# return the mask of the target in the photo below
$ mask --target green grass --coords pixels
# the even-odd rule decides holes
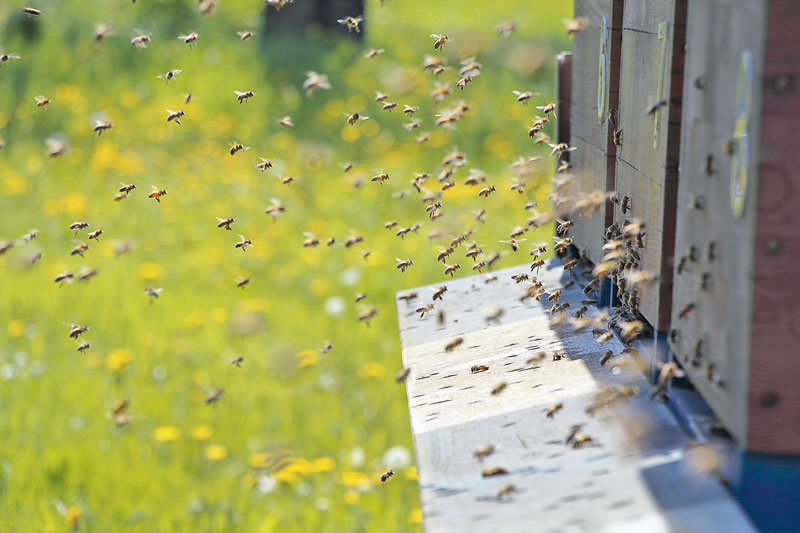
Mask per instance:
[[[240,42],[234,32],[247,28],[262,32],[263,1],[222,2],[213,16],[200,17],[194,1],[40,1],[32,4],[45,12],[37,21],[23,17],[16,5],[0,5],[0,48],[23,57],[0,68],[0,212],[0,239],[18,243],[0,258],[0,531],[66,531],[68,514],[80,513],[77,526],[86,531],[398,531],[419,529],[418,492],[413,466],[399,468],[390,483],[379,484],[386,450],[400,445],[413,454],[404,387],[393,380],[401,365],[393,294],[402,289],[445,280],[436,247],[469,228],[488,253],[528,216],[523,204],[544,199],[552,168],[547,156],[523,196],[511,191],[509,165],[517,156],[547,155],[548,148],[536,148],[525,133],[536,108],[515,103],[511,89],[539,91],[538,105],[552,100],[554,53],[569,47],[559,20],[571,14],[571,2],[368,2],[364,43],[324,35],[313,29],[304,34]],[[453,39],[444,52],[453,67],[437,80],[455,82],[459,59],[475,53],[484,65],[482,75],[440,104],[431,102],[432,75],[421,70],[422,56],[434,53],[429,33],[449,33]],[[409,182],[415,172],[439,173],[443,156],[457,146],[470,160],[454,177],[458,185],[444,193],[444,217],[430,222]],[[402,114],[382,112],[372,99],[377,89],[401,103],[420,105],[421,129],[407,133]],[[454,131],[436,128],[431,114],[462,99],[472,107]],[[471,167],[485,170],[499,191],[485,200],[462,182]],[[307,69],[329,74],[333,88],[307,99],[301,87]],[[58,286],[52,278],[66,269],[77,273],[84,266],[100,270],[95,279]],[[89,324],[90,351],[81,355],[68,335],[70,323]],[[45,140],[59,131],[70,141],[71,154],[48,159]],[[129,398],[130,425],[118,430],[110,413],[115,400]],[[420,232],[401,240],[382,226],[391,218],[406,226],[422,221]],[[97,227],[105,232],[82,258],[68,252]],[[152,43],[141,52],[128,45],[133,27],[152,31]],[[338,239],[335,247],[303,248],[304,231]],[[98,44],[92,38],[92,24],[112,21],[118,34]],[[114,127],[97,139],[91,130],[94,113],[105,112]],[[494,26],[512,18],[520,27],[508,40],[495,35]],[[263,212],[278,197],[288,209],[274,222]],[[187,110],[182,126],[166,123],[166,108]],[[252,167],[258,156],[278,159],[273,169],[263,174]],[[227,392],[216,406],[204,406],[205,394],[220,386]],[[195,29],[201,36],[192,51],[175,37]],[[120,182],[138,184],[129,198],[112,201]],[[368,328],[356,318],[367,305],[380,309]],[[344,112],[371,114],[369,122],[346,126]],[[184,72],[167,86],[154,76],[174,67]],[[232,233],[216,228],[216,217],[236,216]],[[232,158],[226,150],[233,139],[253,148]],[[232,91],[255,89],[251,103],[238,105]],[[168,189],[160,204],[147,198],[151,184]],[[254,240],[246,254],[234,248],[239,232]],[[378,168],[391,173],[384,187],[368,181]],[[393,258],[414,258],[415,265],[401,275]],[[76,237],[66,226],[83,219],[92,225]],[[527,233],[528,243],[549,238],[549,227]],[[528,259],[524,250],[499,262],[506,267]],[[364,242],[347,249],[340,244],[350,235],[363,234]],[[471,210],[488,208],[487,225],[473,221]],[[163,287],[162,297],[150,303],[144,287]],[[375,60],[362,57],[369,46],[388,50]],[[291,114],[296,126],[287,131],[274,121]],[[53,99],[46,111],[34,105],[38,93]],[[471,263],[459,249],[454,256],[469,276]],[[433,132],[430,142],[420,145],[413,138],[421,130]],[[128,240],[130,252],[115,258],[113,247]],[[27,245],[19,237],[37,227],[39,236]],[[244,290],[234,287],[238,275],[252,279]],[[288,188],[278,178],[291,174],[298,179]],[[44,255],[33,267],[25,262],[36,251]],[[339,165],[347,160],[357,165],[345,175]],[[318,351],[326,339],[334,344],[329,354]],[[241,369],[229,363],[238,354],[245,358]],[[354,303],[356,291],[369,294],[365,302]],[[194,101],[184,106],[183,93],[192,92]],[[437,228],[443,239],[425,237]],[[176,440],[159,440],[172,431]],[[434,177],[426,188],[439,189]]]

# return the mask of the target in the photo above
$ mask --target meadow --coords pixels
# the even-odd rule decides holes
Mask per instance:
[[[31,1],[43,14],[30,18],[15,2],[0,4],[0,51],[20,55],[0,65],[0,243],[14,244],[0,256],[0,531],[415,531],[421,520],[404,385],[394,382],[401,365],[394,296],[399,290],[447,280],[437,251],[468,229],[486,254],[503,253],[495,268],[526,262],[532,242],[551,240],[552,226],[530,229],[518,254],[500,241],[532,215],[525,203],[536,201],[545,212],[553,166],[548,145],[536,146],[526,133],[538,106],[553,101],[554,54],[571,47],[561,19],[571,16],[571,2],[368,1],[362,42],[312,27],[303,33],[264,34],[265,3],[261,0],[219,1],[215,12],[202,16],[195,1]],[[439,192],[443,157],[457,148],[468,156],[442,197],[442,216],[432,221],[411,182],[415,172],[431,173],[422,190]],[[470,108],[452,130],[435,125],[434,114],[463,100]],[[463,90],[455,87],[461,60],[475,55],[483,68]],[[328,75],[332,87],[307,97],[302,86],[308,70]],[[480,168],[497,191],[484,199],[463,181]],[[425,55],[444,55],[450,68],[438,76],[421,68]],[[407,132],[402,104],[419,106],[420,127]],[[447,262],[462,264],[457,276],[473,275],[472,262],[459,247]],[[522,178],[509,169],[516,158],[542,156]],[[374,101],[376,90],[387,93],[401,105],[390,114]],[[136,28],[150,32],[151,41],[141,51],[129,44]],[[48,138],[69,144],[69,153],[49,158]],[[437,82],[449,84],[452,93],[439,103],[429,96]],[[97,22],[113,24],[116,33],[96,41],[93,31]],[[508,38],[497,34],[495,26],[511,19],[519,26]],[[430,33],[446,33],[453,41],[434,51]],[[528,106],[517,102],[512,90],[537,92]],[[180,125],[166,121],[168,108],[186,110]],[[176,37],[192,30],[200,35],[193,49]],[[90,326],[76,341],[68,336],[72,323]],[[286,209],[276,218],[264,212],[276,199]],[[111,409],[123,399],[129,402],[121,422]],[[355,111],[372,117],[351,126],[345,119]],[[97,136],[93,121],[110,121],[114,127]],[[234,247],[240,233],[253,241],[245,252]],[[239,104],[233,91],[255,91],[249,102]],[[396,229],[418,223],[420,229],[400,239]],[[414,265],[401,274],[394,258],[413,259]],[[151,185],[168,191],[158,202],[148,197]],[[217,218],[235,217],[231,232],[217,226]],[[357,316],[372,306],[379,312],[367,324]],[[275,162],[264,173],[254,167],[261,156]],[[183,70],[172,82],[156,78],[171,69]],[[321,239],[318,247],[303,246],[307,232]],[[65,270],[76,274],[70,283],[52,281]],[[391,177],[383,186],[369,178],[384,171]],[[510,189],[514,176],[527,184],[522,193]],[[115,202],[121,183],[137,187]],[[91,225],[75,233],[67,226],[85,219]],[[397,475],[383,485],[379,475],[390,467]],[[69,254],[81,242],[90,246],[83,256]],[[207,396],[223,388],[222,398],[207,406]],[[236,35],[241,29],[257,32],[245,42]],[[363,57],[370,48],[386,50],[374,59]],[[230,156],[233,141],[250,148]],[[46,108],[36,106],[37,94],[51,99]],[[475,220],[474,210],[486,209],[485,223]],[[158,298],[144,294],[147,287],[163,289]],[[93,268],[98,274],[81,281],[77,276]],[[103,229],[99,240],[88,240],[88,232]],[[363,236],[363,241],[345,247],[348,237]],[[420,132],[431,132],[427,143],[416,142]],[[35,228],[39,233],[29,242],[21,238]],[[276,123],[291,115],[292,129]]]

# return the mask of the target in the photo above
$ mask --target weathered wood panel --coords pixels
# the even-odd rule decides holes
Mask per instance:
[[[759,144],[760,79],[763,71],[766,2],[723,2],[695,0],[689,6],[681,165],[678,201],[682,208],[677,221],[672,323],[675,334],[671,336],[673,349],[681,361],[690,379],[741,445],[748,445],[748,393],[750,385],[751,318],[753,314],[753,246],[755,235],[757,182],[756,173]],[[749,159],[745,166],[749,177],[741,216],[735,215],[731,200],[731,173],[734,160],[725,148],[737,127],[737,102],[743,103],[743,97],[737,98],[737,85],[741,76],[744,87],[751,87],[751,111],[745,130],[751,140]],[[753,59],[752,82],[740,73],[743,54],[749,50]]]
[[[613,156],[608,156],[605,151],[573,135],[571,145],[577,149],[570,154],[570,162],[572,166],[572,176],[574,180],[567,189],[567,194],[573,198],[579,197],[597,190],[609,191],[614,189],[614,173],[615,161]],[[604,242],[605,229],[612,223],[612,211],[610,201],[590,215],[573,217],[574,225],[570,232],[574,239],[574,244],[583,255],[595,263],[599,263],[601,258],[601,248]]]
[[[624,11],[619,106],[619,118],[622,130],[622,145],[617,149],[616,188],[619,198],[628,197],[630,211],[623,214],[619,208],[615,209],[614,218],[615,222],[637,219],[646,224],[645,247],[639,251],[642,257],[641,268],[659,274],[660,284],[639,290],[639,312],[659,331],[668,331],[671,317],[672,273],[680,132],[680,113],[682,102],[686,8],[686,0],[626,0]],[[651,108],[661,102],[656,110]]]
[[[688,477],[683,453],[688,439],[663,404],[650,402],[648,382],[627,366],[600,365],[600,359],[607,348],[619,352],[622,347],[615,338],[604,344],[596,343],[591,332],[573,334],[568,326],[553,326],[544,303],[518,298],[522,289],[509,276],[529,271],[526,265],[496,272],[497,280],[486,284],[487,276],[475,276],[446,283],[448,290],[433,312],[420,318],[414,309],[432,301],[433,290],[418,287],[415,301],[397,300],[404,364],[411,369],[406,382],[418,469],[425,531],[554,531],[633,530],[703,532],[711,530],[754,531],[742,511],[717,481]],[[590,416],[585,410],[602,387],[612,383],[639,386],[641,392],[620,410],[603,409]],[[539,278],[550,291],[563,285],[561,263],[549,261]],[[577,425],[594,441],[579,449],[565,444],[568,427]],[[560,301],[568,301],[576,309],[584,295],[578,286],[565,289]],[[544,351],[551,357],[553,350],[563,350],[566,359],[525,362],[536,351]],[[504,476],[482,477],[483,468],[502,467],[508,471]],[[473,452],[486,445],[493,445],[496,452],[480,460]],[[632,437],[641,422],[651,427],[647,437],[640,440]],[[485,317],[499,307],[506,310],[497,323],[488,323]],[[551,419],[543,412],[557,401],[564,407]],[[464,341],[448,353],[444,345],[457,335]],[[495,396],[489,392],[500,382],[507,382],[507,389]],[[471,365],[487,365],[489,371],[472,374]],[[505,497],[497,496],[509,484],[516,490]],[[447,321],[441,325],[435,315],[443,310]]]
[[[573,192],[578,191],[588,192],[595,190],[612,191],[614,184],[613,164],[598,164],[599,159],[596,154],[579,154],[587,146],[613,159],[616,149],[613,140],[614,125],[608,119],[609,111],[618,107],[619,79],[623,0],[575,0],[575,16],[587,18],[588,27],[573,37],[573,75],[570,107],[571,117],[570,146],[581,146],[571,154],[571,162],[576,182]],[[607,226],[611,224],[611,207],[607,206],[594,216],[576,221],[572,233],[577,247],[587,252],[587,257],[594,262],[598,262],[601,256],[598,243],[602,244],[603,235]]]
[[[757,192],[754,252],[753,328],[751,340],[748,433],[748,444],[751,449],[800,453],[800,363],[797,356],[800,343],[800,329],[797,319],[800,308],[799,290],[796,285],[796,273],[800,259],[800,191],[800,153],[796,138],[800,105],[800,94],[796,85],[800,72],[800,39],[796,36],[800,20],[800,4],[794,0],[771,0],[767,16],[762,109]]]

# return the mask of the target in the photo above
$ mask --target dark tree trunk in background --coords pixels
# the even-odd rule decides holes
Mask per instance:
[[[293,3],[288,4],[279,10],[269,6],[267,8],[265,28],[265,34],[267,38],[285,31],[292,32],[303,31],[309,24],[317,24],[326,30],[348,35],[347,27],[338,24],[337,20],[349,16],[358,16],[364,14],[364,0],[297,0]],[[364,23],[362,23],[361,33],[351,32],[349,36],[360,39],[364,30]]]

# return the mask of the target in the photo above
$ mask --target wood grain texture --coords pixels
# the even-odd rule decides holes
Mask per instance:
[[[731,157],[723,150],[724,143],[732,137],[735,128],[737,78],[742,51],[750,48],[755,59],[754,79],[759,81],[763,67],[763,43],[765,11],[754,15],[752,8],[757,1],[743,8],[730,2],[698,0],[689,4],[683,126],[681,142],[681,174],[678,189],[678,203],[681,207],[677,219],[673,289],[672,326],[678,333],[673,348],[692,382],[740,444],[748,446],[748,395],[750,380],[751,319],[753,315],[753,263],[755,231],[757,178],[755,174],[758,154],[760,86],[755,82],[752,117],[748,128],[753,150],[745,209],[742,218],[735,217],[731,209],[730,192]],[[696,308],[684,318],[678,316],[691,303]],[[717,259],[709,260],[710,243],[715,245]],[[682,274],[677,271],[682,259],[692,256],[697,260],[683,260]],[[691,207],[698,199],[702,202],[702,209]],[[705,275],[707,289],[702,288]]]
[[[800,109],[800,94],[797,87],[787,91],[775,83],[778,77],[795,78],[800,74],[800,42],[795,29],[800,21],[800,3],[792,0],[774,0],[769,3],[767,16],[763,87],[763,109],[760,157],[758,172],[757,200],[754,207],[757,213],[754,247],[754,278],[749,398],[748,448],[776,453],[800,453],[800,366],[797,359],[797,347],[800,343],[800,327],[797,323],[797,314],[800,309],[795,273],[800,259],[800,209],[796,206],[800,196],[800,152],[796,143],[797,113],[787,113],[785,109]],[[772,397],[777,400],[773,405],[764,399]],[[776,243],[773,248],[768,247],[769,242]]]
[[[497,280],[485,284],[486,276],[475,276],[448,282],[445,297],[434,305],[448,318],[441,326],[433,315],[420,318],[414,309],[433,300],[431,287],[417,288],[417,300],[397,302],[404,364],[412,370],[406,382],[418,470],[425,531],[545,531],[630,530],[703,532],[719,528],[732,532],[754,531],[742,511],[717,481],[687,477],[683,453],[688,439],[664,405],[648,400],[649,386],[639,373],[620,365],[618,374],[598,361],[607,348],[617,352],[622,348],[616,339],[599,345],[590,332],[573,334],[568,326],[553,326],[543,303],[533,301],[519,302],[520,287],[509,276],[530,270],[526,265],[496,272]],[[600,388],[611,383],[640,386],[640,393],[621,409],[603,409],[590,416],[585,411]],[[539,279],[551,290],[564,285],[562,264],[549,260]],[[568,427],[582,423],[581,432],[593,438],[593,443],[577,449],[564,443]],[[524,361],[535,351],[563,350],[567,358],[556,362],[548,358],[529,365]],[[560,301],[569,301],[574,310],[584,296],[578,286],[565,289]],[[643,440],[630,438],[634,420],[646,421],[651,430]],[[499,324],[487,324],[485,314],[498,307],[507,309]],[[482,477],[483,468],[502,467],[509,473],[495,477]],[[555,402],[563,402],[563,408],[550,420],[543,411]],[[481,460],[473,452],[490,443],[496,452]],[[456,335],[465,341],[449,353],[445,343]],[[511,483],[517,490],[507,498],[498,498],[499,490]],[[507,389],[495,397],[489,391],[500,381],[508,382]],[[478,364],[488,365],[489,371],[472,375],[469,367]]]
[[[686,0],[627,0],[624,8],[619,112],[623,135],[622,147],[618,147],[615,180],[618,197],[629,196],[631,211],[625,214],[615,208],[614,221],[639,219],[646,224],[646,247],[640,251],[642,257],[641,268],[656,273],[660,279],[660,284],[642,289],[640,296],[640,312],[658,331],[668,331],[671,322],[672,278],[677,191],[677,174],[680,137],[680,111],[682,104]],[[655,115],[648,113],[648,109],[659,100],[665,100],[668,104]],[[658,38],[658,27],[666,22],[666,38]],[[654,148],[654,131],[657,125],[658,132]]]

